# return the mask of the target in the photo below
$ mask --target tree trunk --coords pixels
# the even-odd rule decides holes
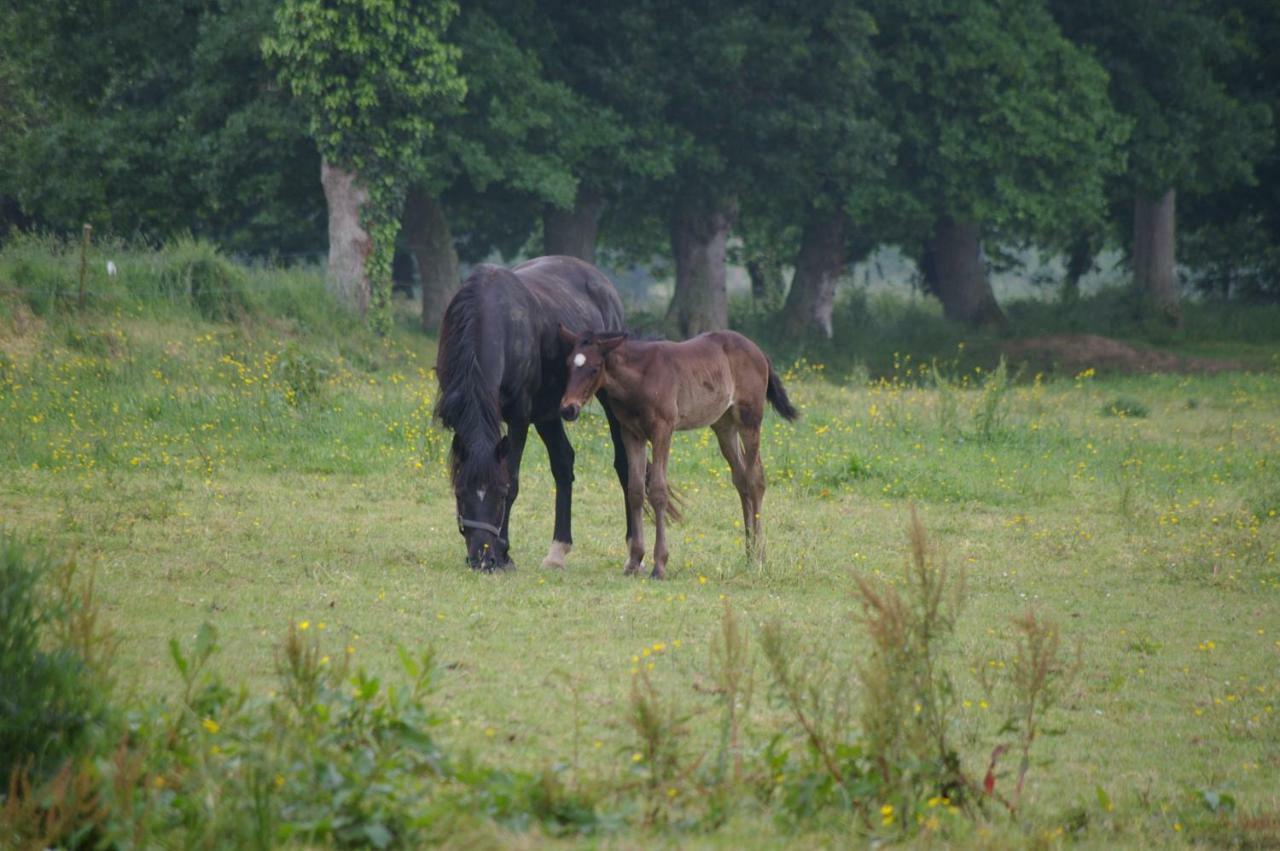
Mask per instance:
[[[565,255],[575,257],[594,264],[599,220],[604,208],[604,199],[597,191],[581,185],[572,209],[563,209],[548,205],[544,208],[543,218],[544,238],[544,253],[548,255]]]
[[[813,211],[806,223],[789,293],[783,311],[784,327],[789,335],[799,335],[817,332],[829,339],[833,336],[832,317],[836,288],[846,262],[845,243],[846,217],[842,210],[822,212]]]
[[[329,249],[326,284],[328,290],[345,308],[364,316],[370,304],[370,285],[366,266],[366,262],[372,249],[372,241],[360,218],[369,199],[369,192],[359,181],[359,176],[322,160],[321,167],[321,178],[327,204],[329,231]]]
[[[676,201],[671,224],[671,238],[676,270],[675,290],[667,315],[667,322],[675,324],[681,336],[687,338],[709,330],[721,330],[728,327],[728,316],[726,282],[726,251],[728,235],[737,217],[737,200],[727,200],[715,203],[706,198],[684,196]]]
[[[1157,199],[1135,198],[1133,264],[1135,283],[1150,301],[1161,318],[1176,326],[1182,322],[1175,266],[1175,242],[1176,230],[1175,207],[1175,191],[1169,188]]]
[[[766,309],[776,308],[781,301],[785,286],[783,272],[780,264],[772,254],[761,254],[747,259],[746,268],[750,280],[753,299]]]
[[[422,301],[421,320],[423,329],[431,334],[438,330],[449,301],[459,286],[458,259],[451,232],[443,209],[437,199],[420,187],[412,187],[407,195],[403,219],[407,246],[416,262],[422,287]]]
[[[1061,292],[1061,301],[1066,304],[1075,304],[1079,299],[1079,281],[1094,268],[1097,251],[1097,241],[1092,233],[1082,233],[1073,240],[1068,250]]]
[[[994,296],[980,252],[979,225],[974,222],[957,222],[945,217],[937,223],[932,240],[926,246],[922,265],[927,285],[942,302],[945,318],[977,325],[1003,322],[1005,318]]]

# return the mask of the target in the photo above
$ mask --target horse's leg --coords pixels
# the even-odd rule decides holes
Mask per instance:
[[[749,469],[746,465],[742,448],[739,439],[739,427],[734,418],[733,413],[729,412],[711,426],[717,438],[722,455],[729,464],[733,483],[740,497],[748,556],[753,552],[753,519],[755,512],[750,485]]]
[[[527,438],[528,422],[508,423],[507,437],[509,442],[509,450],[506,461],[508,468],[510,485],[506,501],[506,507],[501,528],[501,538],[510,542],[509,527],[512,509],[519,492],[519,477],[521,461]],[[510,544],[508,544],[506,559],[502,566],[514,568],[516,563],[510,558]]]
[[[637,573],[642,569],[645,550],[643,528],[643,507],[645,499],[645,474],[647,461],[646,438],[624,429],[622,433],[628,464],[628,474],[627,497],[630,534],[628,540],[629,552],[628,559],[624,568],[624,574],[629,575]]]
[[[623,494],[626,529],[626,537],[629,542],[633,533],[628,490],[628,460],[622,434],[621,425],[611,409],[607,393],[602,390],[597,395],[606,416],[614,449],[614,467]]]
[[[551,469],[556,488],[553,538],[547,555],[542,562],[543,568],[563,568],[565,559],[572,546],[571,513],[575,454],[566,434],[562,420],[556,419],[536,423],[535,427],[547,450]]]
[[[739,432],[743,451],[743,464],[747,477],[752,506],[749,527],[751,531],[748,545],[755,551],[751,553],[758,562],[763,563],[765,559],[765,544],[762,532],[762,507],[766,484],[764,471],[759,452],[761,428],[757,426],[742,426]]]
[[[668,504],[667,468],[671,441],[671,430],[661,426],[656,428],[652,437],[653,460],[648,484],[649,500],[654,510],[656,529],[655,536],[654,565],[651,577],[658,579],[665,579],[665,567],[668,555],[666,539],[666,512]]]

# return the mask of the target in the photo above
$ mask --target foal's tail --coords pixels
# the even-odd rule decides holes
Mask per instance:
[[[768,381],[766,397],[778,414],[788,421],[793,421],[799,418],[799,412],[791,403],[779,377],[775,371],[771,363],[769,363]]]

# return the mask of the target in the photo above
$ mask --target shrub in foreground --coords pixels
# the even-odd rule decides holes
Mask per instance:
[[[82,593],[77,590],[75,561],[56,562],[12,534],[0,531],[0,684],[0,777],[7,782],[17,771],[42,780],[89,746],[95,732],[108,718],[110,639],[99,629],[89,590]]]
[[[829,640],[812,649],[775,624],[759,634],[773,702],[784,720],[758,725],[749,710],[756,683],[756,643],[728,603],[709,645],[708,675],[695,688],[712,698],[721,723],[714,742],[691,737],[689,720],[701,711],[697,694],[664,692],[646,665],[633,673],[628,770],[610,777],[585,777],[566,765],[537,772],[514,771],[453,752],[440,737],[442,715],[433,702],[434,655],[401,653],[402,676],[394,684],[353,666],[351,647],[305,622],[291,625],[277,649],[277,684],[266,696],[224,683],[210,664],[218,649],[216,632],[206,624],[188,648],[173,640],[169,648],[181,689],[174,699],[134,708],[116,734],[82,740],[73,734],[86,716],[49,711],[76,705],[78,676],[101,667],[84,640],[95,633],[91,595],[79,598],[74,628],[56,631],[49,645],[80,660],[69,676],[22,702],[21,712],[57,721],[38,739],[6,739],[8,759],[17,766],[0,809],[0,841],[18,846],[274,848],[280,846],[411,847],[504,831],[589,835],[620,830],[713,831],[744,809],[769,812],[789,831],[851,826],[866,838],[900,838],[922,832],[962,839],[973,824],[1004,811],[1017,818],[1031,750],[1073,669],[1063,662],[1057,630],[1034,613],[1018,620],[1007,680],[983,680],[992,699],[1009,707],[984,779],[975,781],[955,743],[958,725],[949,649],[963,597],[963,578],[951,575],[935,555],[913,511],[905,570],[898,582],[857,582],[853,597],[866,640],[853,655]],[[1010,792],[1000,757],[1011,749],[1022,758]],[[39,607],[6,603],[19,624],[40,621]],[[38,581],[5,585],[26,590],[12,599],[34,600]],[[43,651],[27,641],[24,658]]]

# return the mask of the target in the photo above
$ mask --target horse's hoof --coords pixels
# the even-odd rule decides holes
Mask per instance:
[[[637,575],[641,572],[643,567],[642,564],[635,564],[627,563],[624,567],[623,576],[632,576]]]
[[[660,580],[665,580],[665,571],[661,568],[655,567],[651,573],[650,576],[651,579]]]
[[[547,555],[542,562],[543,569],[563,569],[565,565],[565,559],[571,549],[571,545],[567,543],[559,541],[553,541]]]

